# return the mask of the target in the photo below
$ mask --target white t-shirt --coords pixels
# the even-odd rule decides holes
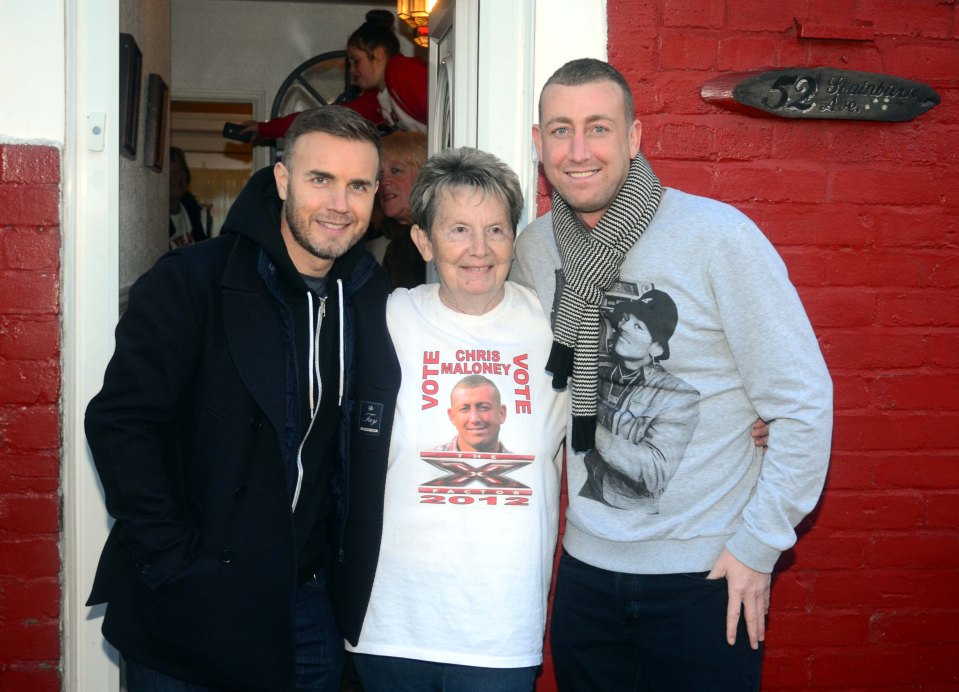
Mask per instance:
[[[194,242],[192,234],[192,226],[188,215],[184,207],[180,205],[177,212],[170,214],[170,218],[175,230],[174,234],[169,239],[170,245],[170,249],[174,249],[183,245],[191,244]]]
[[[358,645],[349,650],[363,653],[484,667],[506,668],[535,666],[541,662],[548,592],[557,533],[563,436],[568,402],[566,394],[555,392],[544,369],[553,337],[534,293],[515,284],[506,283],[504,301],[481,317],[457,313],[440,303],[437,283],[395,291],[388,300],[387,317],[403,375],[394,421],[387,478],[382,546],[370,603]],[[495,383],[507,412],[498,437],[504,453],[442,451],[458,433],[449,416],[451,391],[464,376],[480,374]]]

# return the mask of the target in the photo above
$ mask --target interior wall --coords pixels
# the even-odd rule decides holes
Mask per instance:
[[[136,159],[119,157],[119,285],[123,296],[129,287],[168,247],[168,229],[169,185],[168,156],[164,156],[163,170],[158,172],[144,165],[144,140],[148,74],[157,73],[170,87],[171,81],[170,38],[170,0],[152,0],[148,3],[137,0],[120,0],[120,31],[133,35],[142,53],[142,64]]]
[[[255,0],[240,2],[233,0],[172,0],[172,97],[185,92],[196,98],[199,91],[215,99],[218,93],[234,94],[241,92],[257,96],[265,111],[256,113],[256,119],[265,119],[278,88],[293,69],[306,60],[324,52],[344,49],[349,35],[363,23],[366,12],[375,8],[396,10],[396,1],[376,2],[295,2]],[[412,55],[415,46],[401,34],[401,51]]]

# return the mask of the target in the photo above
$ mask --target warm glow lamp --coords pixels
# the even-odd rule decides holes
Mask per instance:
[[[425,47],[429,44],[428,24],[428,17],[437,0],[397,0],[397,16],[409,25],[415,33],[414,44]]]

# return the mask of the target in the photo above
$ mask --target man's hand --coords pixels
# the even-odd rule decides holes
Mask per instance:
[[[765,618],[768,613],[771,575],[753,570],[736,559],[725,547],[707,577],[711,579],[726,578],[728,585],[728,599],[726,623],[727,642],[731,645],[735,644],[737,630],[741,609],[744,613],[751,648],[758,649],[759,642],[765,640]]]
[[[258,123],[253,120],[247,120],[239,123],[242,127],[240,134],[246,135],[248,134],[255,138],[258,132]]]
[[[759,418],[756,421],[752,427],[751,433],[755,446],[760,447],[765,447],[768,445],[769,429],[769,423]]]

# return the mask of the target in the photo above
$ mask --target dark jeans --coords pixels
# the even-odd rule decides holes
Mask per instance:
[[[644,692],[743,692],[760,690],[762,647],[757,651],[750,648],[744,618],[740,620],[735,646],[728,645],[725,636],[726,607],[728,600],[726,579],[706,580],[706,573],[688,574],[640,575],[610,572],[583,563],[563,551],[558,570],[550,631],[553,660],[559,691]]]
[[[344,659],[343,641],[334,621],[323,574],[298,588],[295,613],[295,661],[296,689],[324,692],[339,692]],[[125,658],[126,689],[130,692],[220,692],[220,688],[214,688],[198,685],[169,676],[145,666],[129,658]]]
[[[538,667],[520,668],[492,668],[456,665],[393,657],[362,654],[353,654],[353,660],[365,692],[531,692],[534,687]]]

